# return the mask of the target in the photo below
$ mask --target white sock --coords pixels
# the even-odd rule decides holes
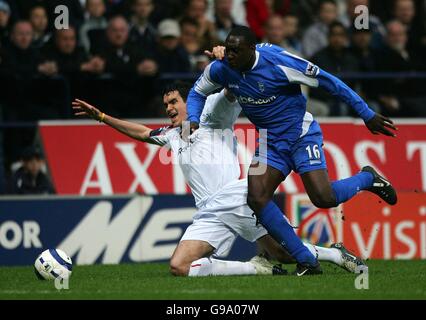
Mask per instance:
[[[192,261],[190,268],[188,276],[205,276],[228,275],[252,275],[257,274],[254,265],[249,262],[229,261],[219,260],[211,258],[202,258],[193,262]]]
[[[326,248],[313,245],[308,243],[304,243],[304,244],[314,256],[315,256],[321,261],[326,261],[334,263],[338,265],[342,265],[344,263],[343,262],[340,251],[336,249],[332,248]]]

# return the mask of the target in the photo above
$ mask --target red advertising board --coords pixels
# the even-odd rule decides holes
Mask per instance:
[[[48,162],[49,169],[58,194],[126,194],[130,193],[157,194],[181,194],[189,192],[179,168],[171,164],[163,164],[158,156],[161,151],[159,147],[135,141],[119,133],[105,125],[87,121],[71,121],[67,122],[40,122],[40,134]],[[324,135],[324,142],[330,177],[334,180],[348,177],[356,173],[365,165],[372,165],[390,180],[399,191],[426,191],[426,120],[397,122],[399,128],[398,137],[394,139],[379,135],[372,135],[365,127],[363,123],[350,120],[329,120],[320,122]],[[241,122],[235,126],[239,140],[239,155],[242,162],[242,176],[245,176],[255,145],[255,136],[252,125],[246,122]],[[279,191],[290,193],[299,193],[304,191],[301,180],[292,173],[280,187]],[[157,128],[166,125],[168,120],[148,120],[143,123],[153,128]]]
[[[306,195],[288,195],[286,199],[286,213],[293,225],[298,227],[297,232],[302,238],[315,244],[328,245],[334,242],[344,242],[346,246],[364,258],[385,259],[426,259],[426,193],[402,192],[398,194],[398,203],[394,206],[389,206],[384,203],[376,196],[367,192],[363,192],[348,202],[335,209],[318,209],[313,206]]]

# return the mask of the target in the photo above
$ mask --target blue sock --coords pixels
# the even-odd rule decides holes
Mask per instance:
[[[317,263],[316,257],[304,246],[302,242],[296,234],[291,226],[284,217],[282,212],[273,201],[269,201],[267,205],[261,210],[259,221],[266,229],[271,236],[279,243],[286,248],[295,260],[300,263],[308,263],[314,265]]]
[[[352,177],[345,179],[333,182],[332,184],[332,188],[334,191],[336,198],[337,204],[343,203],[347,201],[353,197],[359,192],[366,189],[372,187],[374,178],[370,172],[361,172],[356,175]]]

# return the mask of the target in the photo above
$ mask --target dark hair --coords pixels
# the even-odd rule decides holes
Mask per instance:
[[[329,29],[329,34],[331,34],[333,29],[338,28],[342,28],[345,32],[347,35],[347,30],[345,26],[340,22],[338,21],[334,21],[334,22],[330,24]]]
[[[236,26],[238,27],[234,27],[228,35],[228,37],[232,36],[239,37],[243,37],[246,42],[249,46],[255,46],[257,42],[257,40],[256,36],[253,31],[249,28],[245,26]]]
[[[34,4],[36,5],[32,6],[28,12],[28,17],[29,19],[31,15],[35,9],[41,9],[39,8],[43,9],[46,14],[47,17],[47,11],[46,7],[40,4]]]
[[[192,87],[192,84],[188,82],[184,81],[176,81],[169,84],[165,85],[162,91],[163,96],[169,93],[174,91],[178,91],[184,102],[186,102],[187,98]]]
[[[187,17],[183,17],[179,22],[179,23],[181,27],[186,24],[189,24],[197,27],[198,29],[199,25],[199,24],[197,20],[193,18],[189,17],[185,16]]]
[[[21,155],[22,160],[27,161],[34,159],[42,159],[43,157],[41,150],[38,147],[34,146],[27,146],[22,150]]]

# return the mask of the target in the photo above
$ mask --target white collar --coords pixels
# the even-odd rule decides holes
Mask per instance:
[[[256,58],[254,63],[251,69],[252,71],[257,65],[259,60],[260,54],[257,50],[255,52]]]

